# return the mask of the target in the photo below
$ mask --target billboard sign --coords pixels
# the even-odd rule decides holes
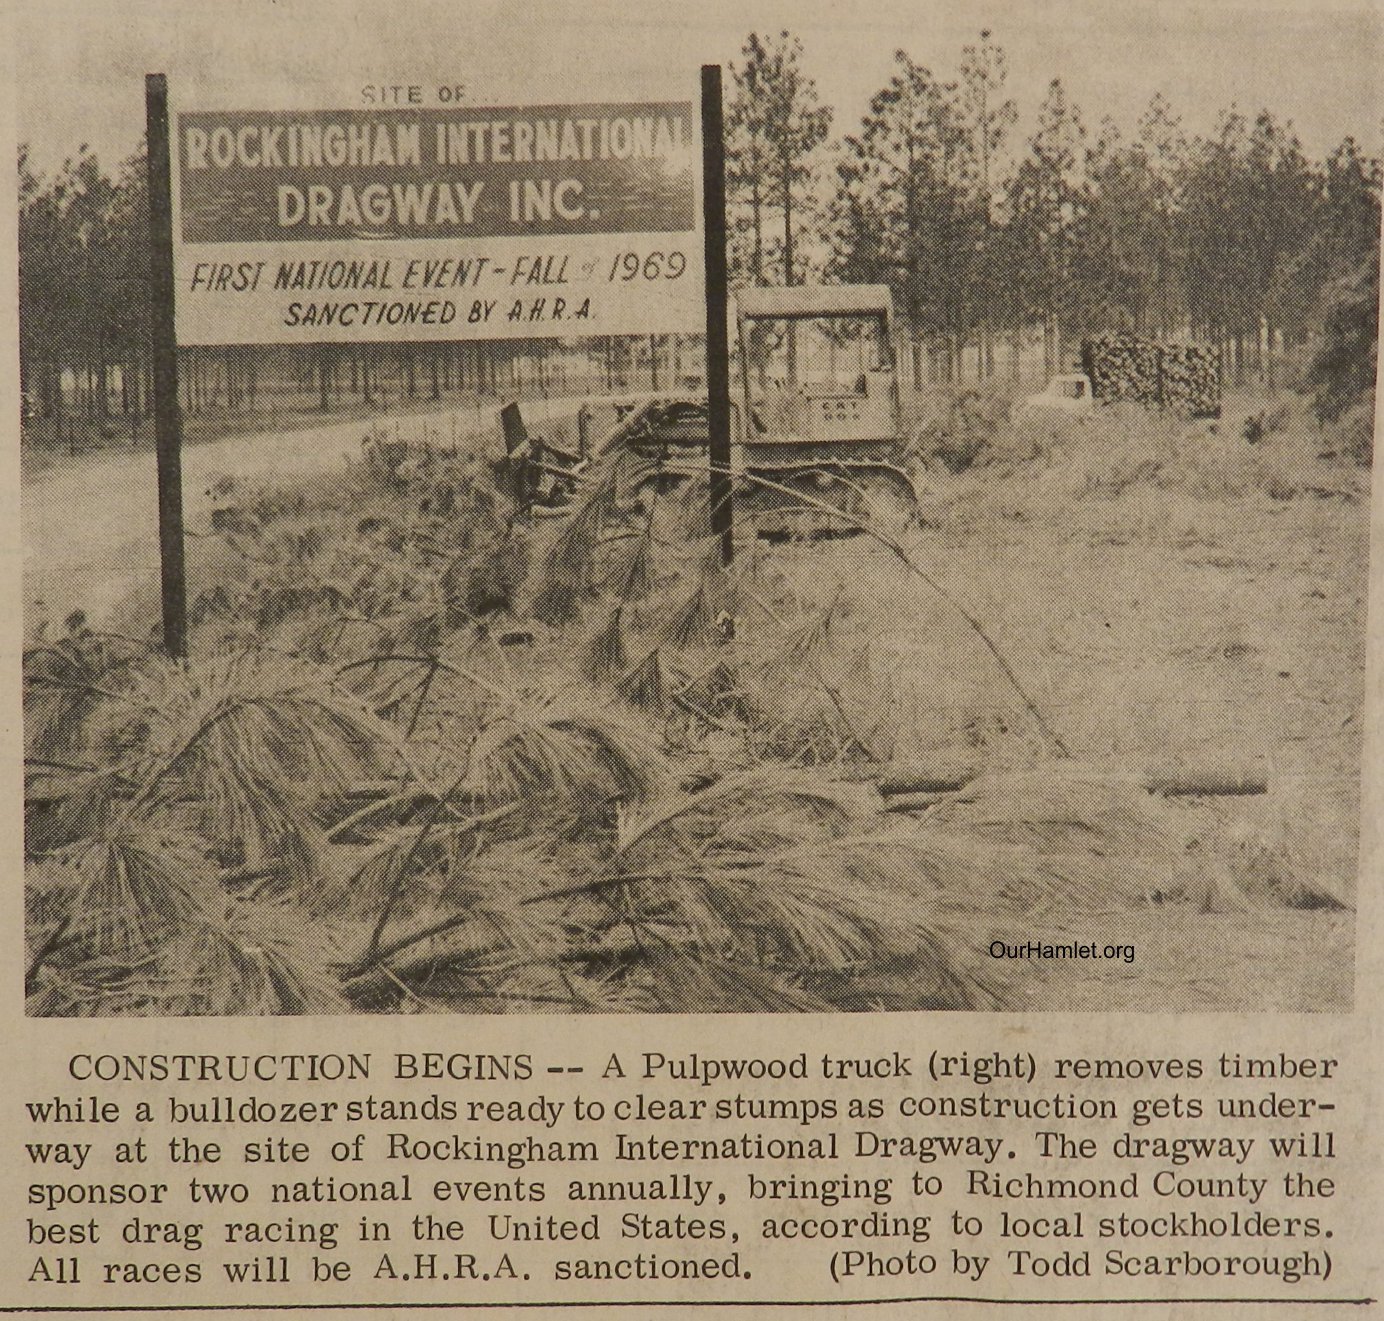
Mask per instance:
[[[173,208],[178,343],[187,344],[421,341],[695,332],[704,328],[700,221],[698,117],[691,100],[636,103],[257,112],[183,109],[173,115]]]

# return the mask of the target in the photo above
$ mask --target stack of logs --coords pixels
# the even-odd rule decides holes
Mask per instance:
[[[1090,380],[1094,397],[1103,401],[1129,400],[1146,406],[1166,409],[1186,417],[1218,417],[1221,411],[1220,354],[1218,346],[1150,342],[1129,333],[1104,335],[1082,342],[1082,367]]]

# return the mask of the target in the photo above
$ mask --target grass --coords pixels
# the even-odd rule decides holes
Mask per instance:
[[[1337,913],[1353,899],[1352,732],[1322,739],[1319,711],[1358,712],[1359,586],[1364,478],[1295,412],[1258,439],[1114,411],[1089,424],[1021,436],[995,411],[985,459],[958,473],[937,452],[917,451],[932,512],[905,536],[744,550],[728,575],[695,525],[695,493],[635,499],[650,473],[620,454],[593,472],[570,519],[532,528],[472,459],[379,446],[364,464],[298,491],[226,489],[194,611],[192,662],[173,667],[139,637],[97,634],[78,616],[25,651],[29,1012],[75,1014],[983,1008],[1032,1004],[1032,986],[995,976],[984,949],[995,934],[1021,938],[1043,924],[1179,913],[1213,924]],[[1272,762],[1270,800],[1181,803],[1152,797],[1138,781],[1148,767],[1208,748]],[[965,759],[985,773],[913,814],[887,813],[873,783],[889,762]],[[1272,588],[1267,611],[1244,609],[1241,578]],[[1304,704],[1283,706],[1286,681],[1302,690]]]

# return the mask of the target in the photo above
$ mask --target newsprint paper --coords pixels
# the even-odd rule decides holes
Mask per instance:
[[[7,242],[3,571],[8,988],[0,1063],[0,1312],[43,1314],[830,1316],[1306,1317],[1379,1307],[1381,1278],[1380,629],[1372,490],[1384,136],[1380,8],[1369,0],[609,3],[604,0],[58,0],[7,7],[5,110],[18,152]]]

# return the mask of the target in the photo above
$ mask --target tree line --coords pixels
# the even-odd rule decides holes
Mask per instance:
[[[728,176],[735,276],[744,284],[794,284],[816,279],[891,285],[917,360],[925,349],[940,354],[943,376],[954,378],[963,349],[971,348],[981,377],[996,373],[996,340],[1043,332],[1046,369],[1059,370],[1084,334],[1121,329],[1153,337],[1188,336],[1224,345],[1232,367],[1258,362],[1261,346],[1299,344],[1322,327],[1329,305],[1348,288],[1378,283],[1381,166],[1350,136],[1320,161],[1309,159],[1291,126],[1265,108],[1251,118],[1231,107],[1207,136],[1189,135],[1168,99],[1156,94],[1130,132],[1106,119],[1092,130],[1059,77],[1051,80],[1034,122],[1021,133],[1004,50],[989,30],[963,49],[955,76],[941,77],[900,49],[889,79],[871,98],[860,123],[833,137],[835,115],[821,101],[800,40],[788,32],[749,36],[732,68]]]
[[[954,76],[939,76],[901,49],[859,122],[837,133],[836,114],[821,100],[800,39],[787,32],[749,35],[731,69],[726,150],[733,276],[739,284],[886,283],[892,287],[909,345],[913,381],[956,378],[966,352],[977,377],[996,375],[1002,346],[1016,369],[1022,344],[1041,335],[1045,369],[1059,371],[1088,332],[1125,329],[1152,337],[1188,336],[1223,345],[1232,369],[1260,363],[1261,350],[1324,337],[1347,373],[1372,382],[1373,318],[1378,292],[1381,165],[1352,136],[1313,161],[1288,125],[1266,109],[1250,118],[1232,107],[1206,136],[1189,135],[1167,98],[1156,95],[1130,131],[1106,119],[1092,130],[1060,79],[1051,82],[1033,123],[1022,127],[1009,94],[1006,53],[989,30],[963,49]],[[37,172],[22,144],[18,155],[20,348],[25,407],[50,418],[66,405],[103,418],[118,380],[117,407],[137,415],[147,407],[149,346],[146,165],[143,145],[110,171],[85,147],[48,178]],[[553,374],[623,388],[677,378],[678,346],[623,337],[589,346],[450,346],[434,350],[297,350],[191,355],[184,376],[185,409],[194,413],[211,398],[239,408],[275,391],[315,392],[324,410],[343,395],[371,404],[373,379],[388,363],[400,396],[493,391],[529,375],[543,390]]]
[[[48,178],[34,170],[26,145],[19,148],[19,307],[21,382],[27,418],[37,431],[107,424],[114,414],[135,421],[152,410],[149,292],[147,160],[144,144],[111,171],[84,145]],[[180,350],[180,402],[185,415],[286,409],[328,411],[347,404],[366,408],[453,396],[482,397],[668,388],[700,367],[697,346],[676,335],[594,337],[580,343],[524,341],[386,345],[224,346]]]
[[[64,370],[72,374],[75,394],[82,407],[107,409],[111,366],[119,363],[123,405],[128,407],[130,390],[149,389],[148,220],[144,152],[142,148],[109,172],[85,145],[49,178],[34,170],[26,143],[18,148],[19,325],[21,381],[26,410],[51,415],[62,408],[61,376]]]

